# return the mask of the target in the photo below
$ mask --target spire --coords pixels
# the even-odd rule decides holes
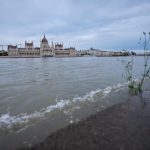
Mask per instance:
[[[54,48],[54,44],[52,39],[51,48]]]
[[[41,42],[48,43],[48,41],[45,36],[45,33],[44,36],[42,40],[41,41]]]

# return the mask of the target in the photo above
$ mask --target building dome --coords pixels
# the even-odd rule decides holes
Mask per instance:
[[[42,43],[45,42],[43,43],[48,43],[48,41],[45,37],[45,34],[43,40],[42,38]]]

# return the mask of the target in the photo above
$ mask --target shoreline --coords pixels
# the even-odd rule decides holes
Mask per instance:
[[[39,56],[32,56],[30,57],[31,56],[27,57],[14,56],[0,56],[0,58],[42,58]]]
[[[82,58],[81,57],[85,58],[88,57],[131,57],[129,56],[124,56],[120,55],[122,56],[59,56],[48,57],[34,56],[0,56],[0,58],[73,58],[74,57],[74,58],[78,57]],[[133,57],[138,57],[143,56],[144,58],[144,55],[137,55]]]
[[[139,97],[133,96],[131,99],[124,103],[118,104],[104,110],[88,117],[84,119],[77,123],[72,124],[53,133],[46,138],[43,142],[36,145],[32,147],[24,148],[19,149],[24,150],[26,149],[31,150],[49,150],[47,149],[53,150],[57,149],[58,150],[85,150],[83,149],[90,150],[96,150],[100,149],[105,150],[128,150],[132,149],[139,150],[146,150],[150,149],[150,104],[150,100],[148,97],[148,102],[142,103]]]

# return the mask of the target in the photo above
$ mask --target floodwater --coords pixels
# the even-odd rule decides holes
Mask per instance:
[[[6,58],[0,59],[0,149],[13,149],[25,146],[32,146],[32,145],[42,141],[51,133],[72,123],[77,122],[83,118],[102,110],[115,104],[123,102],[129,99],[130,95],[128,93],[124,67],[121,60],[130,60],[130,57],[76,57],[74,58]],[[144,61],[143,57],[134,57],[134,66],[133,73],[136,79],[138,79],[143,70],[143,65]]]

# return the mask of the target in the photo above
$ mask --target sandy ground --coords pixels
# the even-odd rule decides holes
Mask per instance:
[[[116,105],[103,111],[89,117],[75,124],[70,125],[65,128],[61,129],[47,137],[47,139],[41,143],[30,148],[24,148],[22,149],[41,150],[150,150],[150,100],[149,98],[142,102],[138,97],[134,97],[125,103]]]

